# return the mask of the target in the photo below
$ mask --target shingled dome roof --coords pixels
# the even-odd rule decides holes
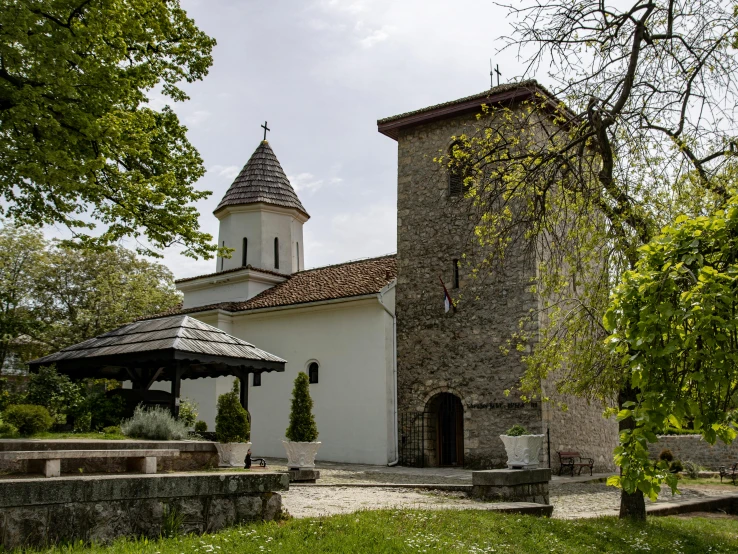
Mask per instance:
[[[309,218],[309,216],[296,194],[268,142],[264,140],[259,145],[230,187],[214,212],[215,213],[227,206],[242,205],[261,202],[289,208],[295,208]]]

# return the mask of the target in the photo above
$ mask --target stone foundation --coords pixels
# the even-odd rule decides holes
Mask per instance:
[[[167,532],[186,533],[211,532],[246,521],[275,519],[281,512],[281,496],[277,491],[289,490],[288,476],[283,473],[221,473],[195,475],[191,474],[94,476],[28,479],[0,479],[0,548],[8,549],[46,546],[64,542],[108,543],[120,537],[143,537],[155,538]],[[179,529],[166,528],[173,512],[182,519]]]
[[[537,468],[524,470],[506,469],[479,471],[472,472],[472,491],[471,496],[478,499],[508,502],[529,502],[549,505],[549,482],[551,478],[551,470],[547,468]]]
[[[289,482],[315,483],[320,477],[320,471],[313,469],[289,469],[287,472],[289,476]]]

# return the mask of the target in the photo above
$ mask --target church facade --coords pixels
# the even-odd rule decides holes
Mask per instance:
[[[452,136],[473,130],[481,105],[517,101],[535,92],[535,83],[497,87],[483,94],[378,121],[379,131],[398,142],[398,254],[305,271],[302,227],[309,217],[266,140],[260,144],[215,211],[220,223],[219,244],[234,250],[231,258],[218,259],[215,273],[176,282],[184,297],[182,311],[288,360],[286,373],[254,376],[248,386],[254,455],[284,457],[281,441],[286,430],[292,384],[298,371],[309,373],[321,443],[318,460],[379,464],[394,463],[435,466],[501,467],[506,456],[499,436],[515,423],[550,436],[550,451],[575,450],[596,459],[596,468],[612,469],[612,450],[617,441],[617,424],[602,418],[602,407],[570,398],[568,412],[551,409],[548,404],[522,402],[513,392],[525,369],[517,352],[504,355],[500,348],[537,301],[528,289],[537,264],[523,253],[523,245],[512,245],[505,268],[481,282],[470,279],[457,262],[467,251],[472,227],[463,193],[453,188],[447,174],[432,159],[449,148]],[[184,381],[181,392],[200,403],[201,417],[213,428],[216,397],[230,388],[229,379]],[[465,295],[457,310],[444,311],[442,279],[453,298]]]

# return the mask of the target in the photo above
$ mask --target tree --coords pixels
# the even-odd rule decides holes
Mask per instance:
[[[531,99],[516,106],[492,106],[481,113],[478,133],[457,137],[450,156],[441,156],[440,162],[464,176],[471,208],[478,220],[473,247],[484,252],[482,260],[472,257],[474,274],[482,275],[503,261],[509,245],[521,240],[539,265],[533,291],[538,295],[540,311],[529,316],[543,323],[536,335],[525,333],[525,324],[511,342],[532,344],[532,353],[523,358],[529,367],[522,387],[531,394],[541,394],[541,381],[553,376],[558,391],[609,400],[616,396],[619,404],[636,401],[637,394],[620,357],[611,355],[603,341],[608,334],[602,323],[610,290],[624,272],[637,266],[639,247],[648,243],[667,222],[679,212],[702,214],[727,200],[727,181],[734,168],[737,87],[733,79],[738,63],[730,50],[738,25],[732,8],[717,0],[707,0],[696,5],[688,0],[634,0],[622,7],[599,0],[572,3],[549,0],[532,0],[508,7],[515,20],[508,47],[519,47],[530,73],[548,65],[556,95],[530,82]],[[620,515],[645,519],[643,494],[623,492]],[[621,418],[622,431],[635,426],[633,417]],[[550,373],[551,368],[562,368],[555,376]]]
[[[25,227],[18,227],[7,223],[0,227],[0,369],[4,365],[9,355],[13,354],[19,338],[30,332],[35,325],[31,310],[36,271],[46,244],[40,233]],[[4,223],[0,219],[0,225]]]
[[[67,414],[74,413],[78,410],[84,401],[85,389],[81,383],[72,382],[68,376],[57,372],[55,367],[41,367],[37,373],[30,376],[25,401],[29,404],[37,405],[45,407],[56,423],[65,424]]]
[[[292,395],[291,407],[289,423],[285,436],[289,441],[298,442],[314,442],[318,436],[318,430],[312,413],[313,403],[309,390],[309,379],[306,373],[300,371],[295,380]]]
[[[103,250],[78,250],[53,245],[41,260],[35,285],[35,306],[32,314],[40,323],[38,330],[33,333],[34,338],[46,344],[50,350],[57,350],[98,335],[141,317],[164,311],[177,305],[181,300],[180,294],[175,289],[171,272],[165,267],[138,257],[132,252],[120,247],[113,247]]]
[[[42,225],[63,224],[74,232],[74,243],[88,247],[112,244],[124,237],[145,237],[149,244],[139,249],[155,256],[158,248],[181,243],[186,255],[211,257],[217,247],[210,245],[211,236],[198,231],[198,212],[190,203],[209,196],[210,192],[196,191],[193,185],[204,173],[202,161],[174,112],[168,106],[158,111],[147,106],[148,94],[155,89],[175,102],[188,99],[178,83],[199,81],[207,74],[215,41],[199,30],[176,0],[135,0],[127,3],[102,0],[0,0],[0,195],[4,200],[2,212],[18,224]],[[97,223],[105,226],[102,232],[90,233]]]

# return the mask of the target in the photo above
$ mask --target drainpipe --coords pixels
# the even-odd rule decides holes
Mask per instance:
[[[393,349],[393,435],[395,455],[395,459],[387,464],[390,468],[397,465],[399,461],[398,428],[398,413],[397,404],[398,400],[397,393],[398,386],[397,375],[397,355],[396,332],[396,315],[387,308],[383,301],[383,292],[378,295],[378,300],[383,309],[392,317],[393,327],[392,335]]]

